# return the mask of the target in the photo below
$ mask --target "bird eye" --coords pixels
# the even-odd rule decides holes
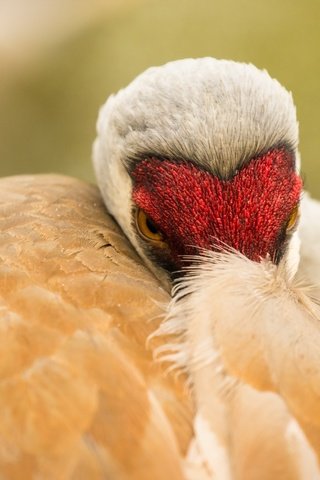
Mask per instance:
[[[299,212],[298,205],[296,205],[292,211],[289,218],[286,230],[287,232],[292,230],[296,224],[298,217]]]
[[[147,216],[145,212],[138,207],[136,214],[136,222],[137,228],[142,237],[150,241],[157,242],[161,247],[166,245],[163,240],[163,236],[160,230],[156,226],[151,219]]]

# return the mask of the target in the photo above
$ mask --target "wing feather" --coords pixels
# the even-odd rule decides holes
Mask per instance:
[[[0,180],[0,345],[1,349],[0,372],[0,475],[1,479],[97,479],[183,479],[182,461],[192,434],[192,405],[189,397],[183,394],[183,381],[164,376],[161,368],[152,361],[152,351],[146,350],[146,340],[159,323],[160,305],[168,303],[169,297],[149,271],[145,268],[104,208],[96,187],[62,176],[24,176]]]

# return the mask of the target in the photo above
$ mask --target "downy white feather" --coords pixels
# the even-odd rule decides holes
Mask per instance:
[[[279,436],[285,447],[282,459],[284,471],[295,464],[300,479],[320,478],[316,457],[320,455],[319,439],[320,431],[320,373],[319,369],[320,359],[320,308],[312,299],[312,289],[303,285],[289,274],[282,261],[277,267],[267,259],[260,263],[252,262],[238,252],[207,252],[197,259],[197,263],[177,285],[165,320],[160,326],[157,335],[178,335],[182,341],[162,347],[158,354],[161,359],[174,362],[177,368],[188,372],[199,412],[208,423],[222,446],[229,451],[232,462],[231,469],[241,470],[234,456],[234,450],[237,446],[236,430],[233,412],[236,397],[245,396],[242,408],[246,415],[257,410],[258,415],[263,415],[266,410],[270,412],[269,424],[273,425],[272,433],[261,427],[256,430],[258,440],[265,436],[259,459],[255,459],[254,465],[265,468],[270,451],[271,435]],[[295,421],[300,434],[295,437],[295,449],[291,438],[287,433],[289,423]],[[302,465],[313,465],[313,476],[306,477]],[[297,450],[301,458],[297,467]],[[258,478],[247,474],[246,478]],[[217,474],[214,478],[225,479]]]

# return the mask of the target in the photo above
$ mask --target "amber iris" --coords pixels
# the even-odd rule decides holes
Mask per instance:
[[[295,226],[298,218],[299,210],[298,205],[296,205],[293,209],[290,215],[287,226],[287,231],[291,231]]]
[[[136,222],[137,228],[141,236],[145,239],[159,244],[159,246],[164,246],[165,244],[162,233],[156,226],[153,222],[146,214],[142,209],[138,208],[136,214]]]

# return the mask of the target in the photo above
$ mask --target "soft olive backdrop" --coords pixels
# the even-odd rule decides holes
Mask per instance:
[[[266,69],[292,92],[298,109],[304,177],[308,189],[320,199],[320,134],[320,90],[319,86],[320,62],[320,0],[117,0],[93,0],[89,2],[70,0],[0,0],[0,15],[8,32],[6,39],[0,32],[0,73],[2,80],[0,87],[0,175],[34,172],[61,172],[93,180],[91,161],[91,145],[95,135],[95,123],[98,109],[109,94],[124,86],[137,74],[149,66],[184,57],[212,56],[250,62]],[[28,4],[28,9],[32,14],[28,20],[20,19],[21,26],[13,22],[15,11],[7,19],[1,14],[1,10],[5,3],[8,11],[15,4],[19,13],[19,1]],[[20,28],[28,21],[28,28]]]

